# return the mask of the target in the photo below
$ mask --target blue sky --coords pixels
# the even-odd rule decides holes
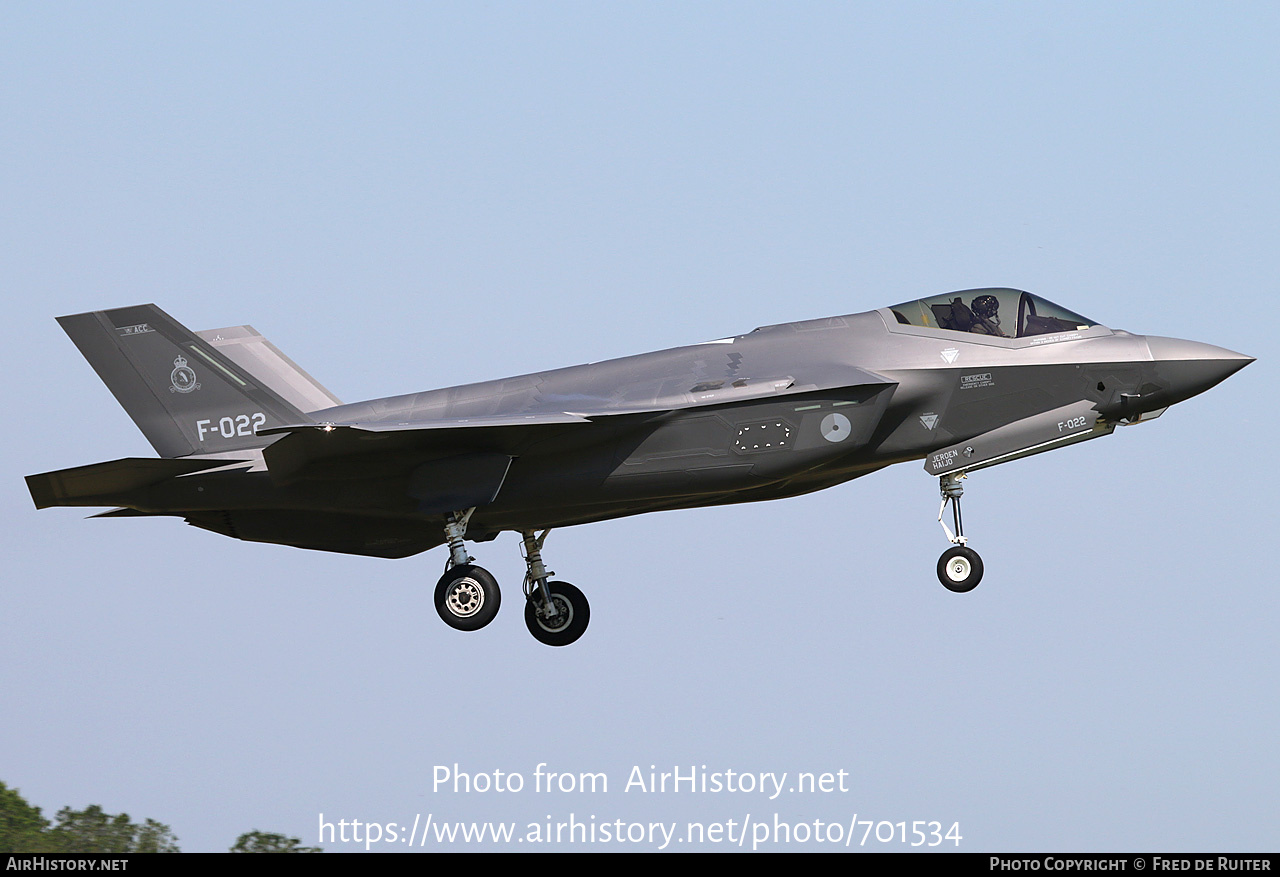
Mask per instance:
[[[407,823],[414,820],[605,821],[879,820],[960,822],[963,850],[1275,849],[1276,724],[1275,508],[1265,491],[1275,400],[1279,12],[1267,3],[523,4],[6,4],[0,12],[0,290],[11,317],[0,382],[11,418],[0,481],[6,572],[0,594],[0,778],[46,810],[90,804],[170,823],[185,850],[222,850],[253,827],[317,841],[318,818]],[[944,592],[932,573],[942,539],[934,481],[912,463],[812,496],[760,505],[661,514],[553,532],[547,563],[592,598],[592,628],[575,647],[549,650],[529,638],[513,598],[491,626],[472,636],[445,629],[430,604],[444,549],[393,563],[236,542],[168,520],[84,520],[79,510],[34,511],[22,475],[152,451],[52,319],[58,315],[152,301],[195,330],[250,322],[345,401],[453,385],[722,337],[771,323],[856,312],[946,290],[999,285],[1029,289],[1114,328],[1204,341],[1258,356],[1258,363],[1149,426],[977,474],[966,493],[966,530],[988,565],[983,585],[965,597]],[[782,795],[623,792],[634,765],[748,772],[848,771],[850,792]],[[433,792],[434,767],[469,770],[605,772],[611,788],[596,796]],[[511,534],[472,550],[515,597],[523,569]]]

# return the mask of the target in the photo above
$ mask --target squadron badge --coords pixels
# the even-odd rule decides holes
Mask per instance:
[[[179,355],[174,361],[174,368],[171,374],[171,391],[185,394],[199,389],[201,385],[197,380],[195,372],[188,366],[187,361],[183,356]]]

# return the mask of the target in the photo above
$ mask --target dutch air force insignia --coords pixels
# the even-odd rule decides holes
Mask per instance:
[[[195,372],[187,363],[186,359],[180,354],[174,361],[174,368],[171,374],[171,392],[186,393],[199,389],[201,385],[197,381]]]
[[[825,416],[821,422],[820,427],[821,436],[827,441],[835,443],[843,441],[852,434],[851,423],[845,415],[838,413],[833,413]]]

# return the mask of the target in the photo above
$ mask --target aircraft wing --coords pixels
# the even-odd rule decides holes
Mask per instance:
[[[658,394],[642,402],[622,401],[612,397],[584,394],[544,396],[542,406],[557,405],[563,410],[538,413],[522,413],[422,420],[323,421],[287,424],[257,431],[258,436],[315,431],[330,433],[345,430],[367,433],[414,432],[432,430],[532,427],[598,422],[605,418],[639,414],[656,414],[687,409],[731,404],[776,396],[797,395],[840,387],[885,386],[897,383],[881,375],[855,366],[832,367],[819,379],[801,380],[789,375],[762,379],[751,378],[708,380]]]
[[[427,465],[454,460],[461,464],[455,471],[471,473],[471,466],[463,458],[502,458],[501,467],[492,462],[486,469],[497,481],[491,492],[496,496],[510,459],[522,453],[530,444],[565,429],[579,428],[590,423],[585,417],[565,414],[534,415],[514,415],[399,422],[381,421],[341,423],[327,422],[285,425],[262,431],[260,435],[283,435],[263,452],[272,477],[278,484],[309,479],[379,478],[402,474]],[[458,478],[459,485],[467,480]]]
[[[730,404],[776,397],[797,395],[843,387],[888,386],[897,383],[877,373],[853,366],[832,364],[824,368],[821,374],[797,377],[792,375],[712,379],[686,385],[665,386],[650,398],[639,401],[621,401],[615,398],[585,395],[573,396],[547,397],[547,401],[559,401],[565,410],[592,420],[629,414],[656,413]]]
[[[466,492],[470,502],[453,508],[489,503],[500,487],[510,461],[545,439],[589,428],[626,429],[626,417],[662,416],[677,411],[810,393],[837,387],[888,386],[896,383],[870,371],[853,367],[837,367],[822,376],[822,380],[801,382],[789,375],[766,379],[710,380],[658,394],[639,403],[586,394],[567,396],[546,395],[540,400],[543,412],[482,415],[424,420],[325,421],[320,411],[316,422],[294,423],[259,430],[259,436],[282,436],[263,451],[272,477],[278,484],[303,480],[396,477],[411,472],[411,482],[433,483],[438,491],[442,479]],[[450,472],[471,472],[472,478],[443,477]]]
[[[489,427],[513,427],[558,424],[587,423],[589,419],[578,414],[559,413],[555,414],[504,415],[419,421],[313,422],[283,425],[258,431],[257,435],[271,435],[300,432],[309,430],[327,433],[342,430],[370,433],[411,432],[429,430],[474,429]]]

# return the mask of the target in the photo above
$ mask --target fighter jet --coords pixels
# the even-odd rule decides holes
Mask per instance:
[[[954,292],[851,315],[760,327],[744,334],[662,351],[449,388],[344,405],[249,325],[192,333],[152,304],[60,317],[61,325],[160,456],[129,458],[26,477],[35,506],[116,506],[96,517],[177,516],[197,527],[243,540],[398,559],[448,544],[447,566],[435,589],[435,608],[448,626],[468,632],[482,628],[497,615],[502,595],[494,576],[476,564],[465,543],[489,541],[505,530],[520,533],[527,570],[522,589],[526,626],[540,642],[559,647],[576,641],[589,625],[589,602],[574,585],[552,580],[541,553],[551,529],[651,512],[793,497],[836,485],[896,463],[920,459],[941,490],[939,521],[950,545],[937,562],[938,579],[950,591],[967,592],[980,583],[984,565],[964,534],[960,510],[964,478],[976,470],[1110,434],[1117,426],[1138,424],[1217,384],[1254,359],[1207,344],[1111,329],[1026,291],[994,288]]]

